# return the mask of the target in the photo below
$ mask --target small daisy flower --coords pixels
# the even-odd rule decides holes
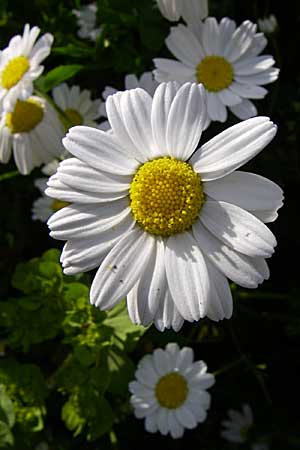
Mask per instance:
[[[282,191],[276,184],[260,176],[236,170],[262,150],[276,134],[276,126],[266,117],[253,118],[233,126],[197,148],[206,117],[205,93],[202,85],[187,83],[180,87],[174,82],[159,84],[153,98],[144,90],[137,88],[109,96],[106,103],[108,117],[112,133],[81,126],[71,128],[63,141],[65,147],[74,157],[61,162],[56,173],[50,178],[46,194],[53,198],[73,203],[53,215],[48,222],[52,238],[67,240],[61,258],[65,273],[69,275],[99,267],[91,288],[91,302],[103,310],[112,308],[127,295],[128,311],[133,322],[148,325],[153,320],[158,329],[171,328],[179,330],[184,320],[193,321],[207,316],[216,321],[232,315],[232,299],[227,277],[243,287],[254,288],[270,275],[265,259],[272,255],[276,242],[275,237],[263,223],[275,220],[278,208],[282,205]]]
[[[238,443],[242,443],[246,442],[249,436],[249,432],[253,425],[253,416],[251,408],[247,403],[242,406],[242,412],[239,412],[232,409],[228,411],[229,420],[222,421],[222,424],[225,428],[225,430],[221,432],[221,436],[228,441]]]
[[[139,79],[135,74],[129,74],[125,76],[124,85],[125,83],[125,89],[128,90],[137,88],[141,88],[150,94],[152,98],[158,85],[158,82],[154,80],[154,75],[150,72],[144,72]],[[103,99],[106,101],[109,95],[112,95],[118,92],[118,90],[110,86],[106,86],[102,94]],[[98,128],[106,132],[110,127],[109,122],[106,120],[99,125]],[[103,102],[100,108],[100,115],[107,118],[107,114],[105,104],[105,102]]]
[[[202,20],[207,17],[208,13],[208,0],[157,0],[157,5],[161,13],[164,17],[170,21],[178,21],[181,16],[185,21],[187,23],[198,22]]]
[[[79,10],[74,9],[72,12],[77,18],[77,23],[80,28],[77,33],[80,38],[85,39],[89,39],[95,42],[101,31],[101,27],[96,27],[96,23],[97,7],[96,3],[92,3],[87,5],[82,6]]]
[[[85,89],[81,91],[79,86],[68,87],[67,83],[62,83],[54,88],[52,91],[52,96],[56,104],[63,112],[67,118],[68,122],[62,115],[61,119],[66,129],[70,128],[70,126],[79,125],[85,125],[93,127],[97,127],[96,119],[100,117],[99,109],[102,103],[100,99],[91,100],[91,92]]]
[[[32,211],[32,220],[38,220],[42,222],[46,223],[52,214],[57,211],[70,204],[60,200],[53,199],[47,196],[45,192],[47,185],[48,178],[40,178],[35,180],[35,185],[39,190],[41,192],[42,196],[35,200],[33,204]]]
[[[129,385],[129,389],[132,395],[130,401],[134,409],[135,416],[140,419],[145,418],[145,427],[147,431],[153,433],[158,431],[164,435],[170,434],[173,439],[182,437],[185,429],[194,429],[200,422],[205,422],[211,399],[210,394],[205,391],[215,383],[214,375],[207,373],[207,365],[202,361],[194,361],[194,353],[191,348],[185,347],[180,350],[176,343],[169,343],[164,350],[156,349],[153,353],[142,358],[135,373],[136,381],[132,381]]]
[[[204,84],[207,94],[208,117],[212,121],[226,122],[227,116],[227,108],[239,118],[243,120],[257,115],[257,109],[250,99],[260,99],[265,97],[267,90],[261,86],[275,81],[278,77],[279,69],[273,67],[275,61],[271,55],[259,55],[268,42],[262,33],[256,33],[256,25],[249,21],[244,21],[241,26],[237,28],[235,22],[227,18],[223,18],[219,25],[215,18],[210,17],[196,27],[188,27],[181,24],[172,28],[170,33],[166,40],[166,45],[179,61],[157,57],[154,61],[156,66],[155,77],[159,82],[174,80],[180,82],[193,81]]]
[[[6,163],[10,160],[12,148],[13,149],[14,159],[18,169],[21,174],[26,175],[30,173],[33,168],[52,161],[54,157],[60,155],[63,151],[61,140],[63,135],[63,129],[55,111],[44,99],[36,96],[33,96],[24,101],[17,100],[14,109],[10,112],[3,113],[0,122],[0,162]]]
[[[18,98],[25,101],[32,93],[33,89],[33,81],[40,76],[44,68],[40,63],[50,54],[53,37],[50,33],[45,34],[37,40],[40,30],[37,26],[31,28],[27,23],[24,28],[23,36],[19,35],[14,36],[10,41],[8,46],[0,54],[0,103],[6,111],[12,111]]]
[[[275,32],[278,28],[278,23],[276,17],[272,14],[268,17],[266,17],[262,19],[258,19],[258,24],[259,28],[263,33],[267,34],[271,34]]]

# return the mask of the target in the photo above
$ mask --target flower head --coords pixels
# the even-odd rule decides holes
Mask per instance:
[[[157,0],[157,5],[162,15],[170,21],[178,21],[181,16],[182,16],[186,23],[198,22],[204,19],[208,14],[208,0]]]
[[[133,322],[147,325],[153,321],[160,330],[172,327],[178,331],[184,320],[193,321],[207,316],[215,320],[231,317],[232,311],[231,292],[226,277],[243,286],[254,288],[270,275],[265,261],[273,252],[277,240],[263,222],[275,221],[278,209],[282,204],[282,191],[277,185],[260,176],[235,170],[251,159],[271,141],[276,132],[276,127],[266,116],[250,119],[228,129],[196,149],[206,120],[205,92],[202,85],[187,83],[180,87],[175,83],[161,83],[153,97],[140,88],[111,95],[106,102],[108,118],[112,132],[106,132],[82,126],[71,128],[63,142],[66,148],[74,157],[61,162],[56,173],[50,178],[46,192],[51,197],[72,203],[53,215],[48,222],[53,238],[68,240],[61,257],[65,274],[73,274],[100,266],[91,287],[91,302],[103,310],[111,308],[127,295],[128,311]]]
[[[242,412],[239,412],[232,409],[228,411],[229,420],[222,421],[222,425],[226,428],[221,432],[221,436],[228,441],[232,442],[241,443],[246,442],[249,436],[249,432],[253,425],[253,416],[251,408],[248,404],[244,404],[242,408]]]
[[[215,18],[210,17],[202,24],[189,26],[179,25],[172,28],[170,33],[166,40],[166,45],[179,61],[157,57],[154,61],[156,66],[155,77],[159,82],[174,80],[180,82],[193,81],[203,84],[207,94],[208,120],[206,127],[212,121],[226,122],[227,116],[227,108],[239,118],[243,120],[257,115],[257,109],[250,99],[260,99],[265,97],[267,90],[261,86],[273,82],[278,78],[279,70],[273,67],[275,61],[271,55],[259,55],[268,42],[262,33],[256,33],[256,25],[249,21],[244,21],[240,27],[236,27],[235,21],[223,17],[219,25]]]
[[[96,27],[96,23],[97,7],[96,3],[92,3],[83,6],[78,10],[74,9],[72,12],[77,18],[77,23],[80,28],[77,33],[79,37],[85,39],[89,39],[95,42],[101,31],[101,27]]]
[[[49,55],[54,37],[50,33],[45,34],[37,40],[40,30],[37,26],[31,28],[27,23],[24,28],[23,36],[17,35],[11,39],[8,46],[0,53],[0,105],[8,112],[12,111],[18,99],[24,101],[32,94],[33,88],[33,81],[40,76],[44,68],[40,63]]]
[[[169,343],[164,350],[156,349],[152,355],[146,355],[139,363],[135,373],[136,381],[132,381],[129,385],[129,389],[132,395],[130,400],[137,418],[145,418],[145,427],[147,431],[153,433],[158,431],[164,435],[171,434],[172,438],[181,438],[185,428],[192,429],[200,423],[205,421],[210,404],[210,394],[205,391],[215,383],[214,375],[207,373],[207,365],[202,361],[194,361],[194,354],[191,348],[185,347],[180,350],[176,343]]]
[[[36,96],[32,96],[24,101],[18,100],[11,112],[4,112],[1,117],[0,124],[0,162],[7,163],[10,159],[12,148],[15,162],[20,173],[24,175],[30,173],[33,168],[52,161],[54,157],[60,155],[63,151],[61,140],[63,134],[63,130],[56,113],[52,107],[42,98]]]
[[[262,19],[258,19],[258,25],[260,30],[266,34],[271,34],[275,32],[278,28],[278,23],[276,18],[272,13],[269,17],[265,17]]]

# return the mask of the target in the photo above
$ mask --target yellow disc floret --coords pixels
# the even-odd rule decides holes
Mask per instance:
[[[42,120],[44,115],[44,108],[42,104],[34,99],[28,99],[30,100],[22,101],[18,100],[15,106],[14,111],[10,113],[6,113],[6,126],[10,129],[12,133],[19,133],[28,132],[35,128]]]
[[[196,74],[198,82],[203,84],[205,88],[209,91],[213,92],[217,92],[227,88],[231,84],[233,80],[234,73],[232,65],[225,59],[220,56],[207,56],[201,61],[197,67]]]
[[[55,212],[69,205],[71,203],[64,201],[55,199],[51,204],[51,210],[55,211]]]
[[[155,394],[158,401],[161,406],[170,409],[175,409],[180,407],[185,401],[187,397],[188,393],[188,386],[186,381],[183,376],[176,372],[171,372],[159,379],[155,389]]]
[[[67,130],[71,126],[82,125],[83,123],[83,118],[81,114],[76,110],[71,108],[67,108],[64,112],[64,117],[62,114],[61,117],[62,122]]]
[[[17,84],[28,70],[30,66],[29,60],[23,56],[19,56],[10,60],[4,68],[1,75],[1,81],[2,87],[8,90],[9,89]]]
[[[190,164],[170,157],[163,157],[148,162],[140,166],[132,180],[129,191],[130,195],[130,204],[133,216],[136,221],[143,229],[151,234],[158,235],[165,237],[182,232],[190,228],[197,219],[201,208],[205,200],[200,176],[195,172]]]

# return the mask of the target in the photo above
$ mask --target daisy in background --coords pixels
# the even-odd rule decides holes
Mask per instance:
[[[97,11],[97,7],[96,3],[92,3],[83,6],[78,10],[74,9],[72,10],[73,14],[77,17],[77,25],[80,27],[77,34],[81,38],[85,39],[89,39],[95,42],[97,38],[101,32],[101,27],[96,27]]]
[[[192,348],[184,347],[180,350],[176,343],[168,343],[164,350],[156,349],[153,354],[144,356],[139,363],[135,375],[136,380],[129,383],[129,389],[132,395],[130,401],[134,409],[135,416],[140,419],[145,418],[145,427],[147,431],[153,433],[158,431],[164,435],[170,434],[173,439],[182,437],[185,429],[194,429],[200,422],[205,422],[211,399],[210,395],[206,390],[214,384],[215,380],[214,375],[207,373],[207,365],[202,361],[194,361],[194,353]]]
[[[45,192],[47,185],[48,178],[44,177],[45,178],[40,178],[36,179],[34,183],[36,188],[39,190],[42,195],[34,201],[31,212],[32,212],[32,220],[37,220],[46,223],[52,214],[57,211],[70,204],[60,200],[53,199],[47,196]]]
[[[265,259],[272,255],[276,242],[275,237],[263,223],[275,220],[283,198],[281,189],[274,183],[260,176],[236,170],[255,156],[270,142],[276,133],[276,126],[266,117],[253,118],[233,126],[197,148],[206,118],[205,92],[202,85],[187,83],[180,87],[174,82],[160,84],[152,98],[146,91],[138,88],[109,96],[106,103],[107,113],[112,133],[81,126],[71,128],[63,141],[65,147],[74,157],[61,162],[56,173],[50,178],[46,194],[53,198],[73,203],[53,215],[48,222],[52,237],[67,241],[61,256],[64,272],[71,275],[99,267],[91,287],[90,302],[103,310],[112,308],[127,295],[128,312],[133,322],[148,325],[153,321],[159,330],[172,327],[178,331],[185,320],[194,321],[207,316],[216,321],[232,315],[232,296],[226,276],[243,287],[254,288],[270,275]]]
[[[258,25],[260,30],[266,34],[271,34],[278,30],[278,23],[276,17],[272,14],[268,17],[266,17],[262,19],[258,19]]]
[[[125,76],[124,84],[126,90],[137,88],[141,88],[150,94],[152,98],[158,85],[158,82],[154,80],[153,74],[150,72],[145,72],[139,78],[134,74],[129,74]],[[118,90],[110,86],[106,86],[102,94],[104,101],[106,101],[109,95],[115,94]],[[110,129],[109,121],[105,120],[97,127],[105,132]],[[105,104],[105,102],[103,102],[100,108],[100,113],[101,117],[107,118],[107,114]]]
[[[275,81],[278,77],[279,69],[273,67],[275,61],[271,55],[259,55],[268,42],[262,33],[256,33],[256,25],[249,21],[244,21],[238,28],[234,21],[224,17],[219,24],[215,18],[209,17],[202,23],[188,27],[181,24],[172,28],[170,33],[166,40],[166,44],[171,53],[180,61],[162,58],[154,59],[155,67],[154,74],[157,81],[161,82],[173,80],[183,83],[187,81],[202,83],[207,93],[208,120],[206,127],[212,121],[226,122],[227,116],[227,107],[234,115],[243,120],[257,115],[257,110],[251,99],[263,99],[268,91],[261,86]]]
[[[36,96],[32,96],[24,101],[18,99],[12,112],[4,112],[1,117],[0,122],[0,162],[7,163],[11,156],[13,150],[14,159],[19,172],[23,175],[29,174],[33,168],[49,162],[62,153],[64,149],[61,142],[63,134],[63,129],[55,111],[49,103],[45,99]]]
[[[208,0],[156,0],[158,8],[163,16],[170,21],[178,21],[182,17],[186,23],[198,22],[202,20],[208,16]]]
[[[253,426],[253,414],[251,408],[247,403],[242,406],[242,412],[239,412],[232,409],[228,411],[229,420],[222,421],[222,425],[226,428],[221,432],[221,436],[228,441],[238,443],[242,443],[246,442],[249,438],[249,434]]]
[[[40,76],[44,68],[40,63],[50,54],[53,37],[50,33],[45,34],[37,40],[40,30],[36,25],[31,30],[29,24],[25,24],[23,36],[19,35],[14,36],[10,41],[8,46],[0,54],[0,107],[2,106],[5,111],[11,112],[15,105],[17,99],[24,101],[32,94],[33,88],[33,81]]]

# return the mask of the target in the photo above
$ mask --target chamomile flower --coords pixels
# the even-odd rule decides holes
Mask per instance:
[[[243,443],[247,441],[249,436],[249,432],[253,426],[253,416],[251,408],[247,403],[242,406],[242,412],[239,412],[232,409],[228,411],[229,420],[222,421],[222,425],[226,428],[221,432],[221,436],[228,441],[238,443]]]
[[[34,201],[32,208],[32,220],[38,220],[42,222],[46,223],[50,216],[55,212],[68,205],[70,203],[59,200],[53,199],[47,196],[45,192],[47,185],[48,178],[44,177],[45,178],[40,178],[35,180],[35,185],[42,195]]]
[[[134,74],[129,74],[125,76],[124,84],[126,90],[134,89],[139,87],[143,89],[147,92],[153,97],[155,91],[158,85],[158,82],[154,80],[153,74],[150,72],[144,72],[139,78]],[[110,86],[106,86],[102,94],[104,101],[106,101],[109,95],[115,94],[118,90]],[[110,127],[109,122],[106,120],[101,123],[98,128],[106,132]],[[106,108],[105,106],[105,102],[103,102],[100,108],[100,116],[107,118]]]
[[[244,287],[254,288],[270,275],[265,259],[272,255],[276,242],[272,232],[262,223],[275,220],[278,208],[282,205],[282,191],[276,184],[260,176],[236,170],[258,153],[273,139],[277,127],[266,117],[253,118],[231,127],[197,149],[206,117],[205,91],[201,85],[188,83],[178,88],[177,82],[158,85],[153,98],[144,90],[137,88],[109,96],[106,103],[108,117],[112,133],[81,126],[71,128],[63,141],[65,147],[74,157],[61,162],[56,173],[50,178],[46,194],[53,198],[73,203],[53,215],[48,222],[52,238],[68,240],[62,253],[61,260],[66,274],[73,274],[99,267],[91,288],[91,303],[103,310],[111,308],[127,295],[128,312],[133,322],[148,325],[152,320],[160,331],[166,328],[180,329],[184,320],[193,321],[207,316],[216,321],[232,315],[232,299],[227,277]]]
[[[101,31],[101,27],[96,27],[96,23],[97,7],[96,3],[92,3],[83,6],[78,10],[74,9],[72,12],[77,18],[77,23],[80,28],[77,33],[79,37],[85,39],[89,39],[95,42]]]
[[[24,101],[32,94],[33,88],[33,81],[40,76],[44,68],[40,63],[49,55],[54,37],[48,33],[43,35],[37,40],[40,30],[36,25],[31,30],[27,23],[24,28],[23,36],[19,35],[14,36],[10,41],[8,46],[0,54],[0,104],[6,111],[11,112],[15,105],[17,99]]]
[[[164,350],[156,349],[153,353],[142,358],[135,373],[136,380],[129,383],[129,389],[132,395],[130,399],[136,417],[140,419],[145,418],[145,427],[147,431],[153,433],[158,431],[164,435],[170,434],[172,438],[179,438],[183,436],[185,428],[193,429],[200,423],[205,421],[210,404],[210,395],[206,390],[214,384],[215,380],[214,375],[207,373],[207,365],[202,360],[194,362],[194,354],[191,348],[185,347],[180,350],[176,343],[169,343]]]
[[[219,25],[215,18],[210,17],[196,27],[188,27],[181,24],[172,28],[170,33],[166,40],[166,45],[179,61],[157,57],[154,61],[156,66],[155,77],[159,82],[174,80],[179,82],[194,81],[203,84],[207,93],[208,118],[212,121],[226,122],[227,116],[227,108],[239,118],[243,120],[257,115],[256,107],[250,99],[263,99],[268,91],[261,86],[275,81],[278,77],[279,69],[273,67],[275,61],[271,55],[259,55],[268,42],[262,33],[256,33],[256,25],[249,21],[244,21],[238,28],[234,21],[224,17]]]
[[[208,0],[157,0],[157,5],[162,15],[170,21],[178,21],[181,16],[182,16],[186,23],[198,22],[202,20],[207,17],[208,13]]]
[[[276,18],[272,13],[269,17],[265,17],[262,19],[258,19],[258,25],[260,30],[266,34],[271,34],[275,32],[278,28],[278,23]]]
[[[97,126],[96,120],[100,115],[99,109],[102,103],[100,99],[92,100],[90,91],[85,89],[81,91],[79,86],[68,87],[67,83],[62,83],[54,88],[52,91],[52,96],[57,106],[61,109],[68,120],[66,121],[65,117],[61,117],[63,123],[66,129],[70,128],[70,126],[79,125],[85,125],[93,127]]]
[[[0,162],[6,163],[10,160],[12,149],[15,162],[20,173],[26,175],[30,173],[33,168],[52,161],[54,157],[59,155],[64,151],[61,142],[63,134],[63,130],[56,113],[50,105],[42,98],[36,96],[32,96],[24,101],[18,100],[15,105],[14,109],[10,112],[6,112],[2,114],[0,122]]]

